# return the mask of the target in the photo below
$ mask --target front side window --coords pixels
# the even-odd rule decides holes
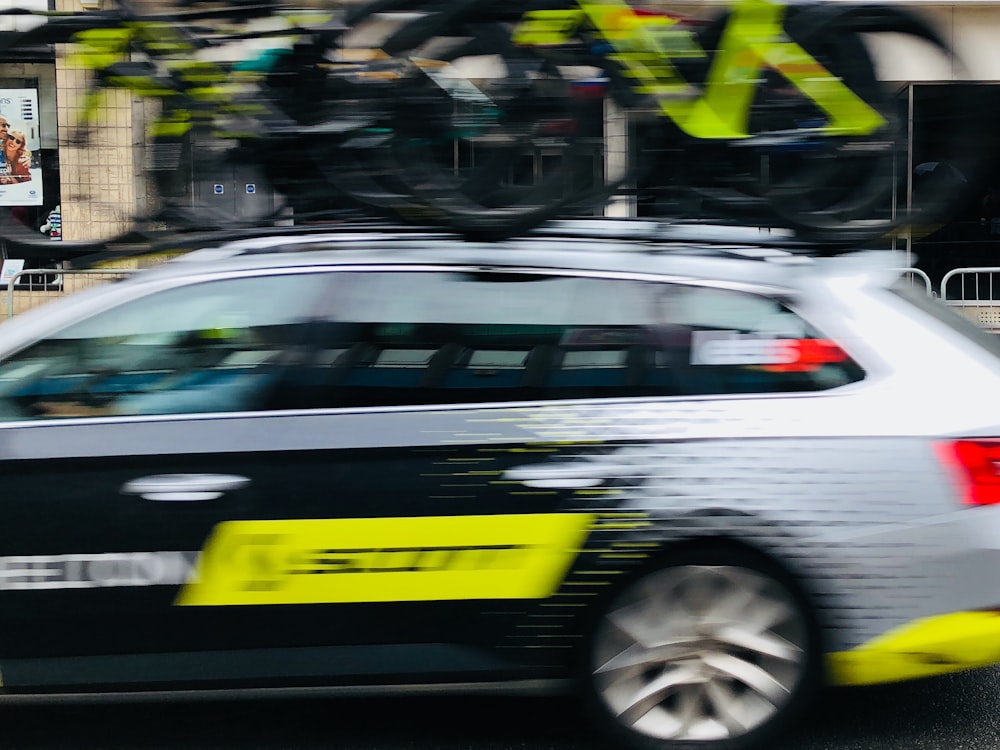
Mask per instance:
[[[339,273],[338,292],[318,329],[319,351],[299,382],[300,405],[309,408],[645,396],[670,396],[823,390],[860,379],[864,375],[848,355],[781,302],[767,297],[711,287],[644,281],[533,274],[394,271]]]
[[[289,354],[302,344],[310,314],[319,297],[325,276],[318,273],[209,281],[156,293],[79,321],[0,362],[0,418],[172,414],[269,408],[269,401]]]

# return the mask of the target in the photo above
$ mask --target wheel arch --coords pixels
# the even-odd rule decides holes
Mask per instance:
[[[765,572],[772,572],[791,587],[796,596],[804,603],[814,638],[817,655],[821,658],[829,651],[830,629],[836,625],[830,615],[830,606],[824,606],[824,602],[836,597],[836,592],[811,573],[810,565],[803,564],[800,550],[806,547],[806,542],[787,533],[776,534],[774,526],[767,526],[766,533],[775,542],[764,544],[745,530],[720,529],[702,533],[688,533],[655,539],[660,544],[648,557],[619,575],[613,577],[612,584],[597,596],[585,615],[582,632],[589,635],[609,604],[633,582],[659,569],[717,555],[719,559],[745,559],[758,565]],[[766,525],[766,521],[719,510],[708,515],[738,518],[744,528],[750,522],[755,526]],[[585,659],[590,640],[585,634],[576,660]],[[651,537],[643,535],[643,542],[653,541]]]

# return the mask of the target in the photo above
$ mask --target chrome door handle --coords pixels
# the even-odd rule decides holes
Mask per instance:
[[[247,477],[222,474],[166,474],[145,477],[128,481],[120,488],[123,494],[138,495],[148,500],[155,501],[180,502],[200,501],[216,499],[226,492],[237,490],[249,485],[250,481]]]
[[[518,481],[529,487],[556,489],[580,489],[598,486],[608,480],[618,477],[631,475],[635,471],[624,465],[579,462],[542,465],[528,465],[510,468],[502,474],[502,479]]]

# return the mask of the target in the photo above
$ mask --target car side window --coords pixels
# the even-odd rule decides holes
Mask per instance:
[[[648,281],[523,273],[404,271],[339,273],[338,293],[318,326],[319,349],[295,390],[303,407],[316,408],[534,400],[800,391],[830,388],[862,378],[861,370],[836,344],[827,340],[791,309],[774,299],[725,289]]]
[[[162,291],[123,304],[80,321],[15,354],[0,364],[0,418],[173,414],[270,408],[268,399],[290,355],[303,345],[307,324],[329,275],[314,273],[213,280]]]

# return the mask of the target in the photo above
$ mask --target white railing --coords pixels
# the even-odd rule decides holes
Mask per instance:
[[[903,268],[893,269],[899,272],[903,276],[908,276],[911,283],[916,283],[917,279],[921,282],[928,296],[935,296],[934,293],[932,283],[928,275],[923,271],[916,268],[909,267]]]
[[[6,294],[7,317],[12,318],[16,312],[21,312],[90,287],[122,279],[135,272],[137,269],[53,269],[25,269],[11,276],[5,289],[0,286],[0,291]],[[51,281],[36,282],[32,277],[56,277]]]
[[[941,285],[941,300],[948,305],[985,329],[994,332],[1000,332],[1000,267],[971,267],[954,269],[943,277]]]

